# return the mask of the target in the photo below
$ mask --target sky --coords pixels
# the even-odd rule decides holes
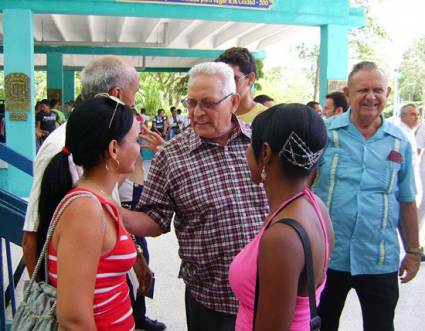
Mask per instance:
[[[425,26],[423,18],[425,13],[425,0],[384,0],[381,4],[377,4],[372,7],[372,14],[376,19],[386,30],[392,40],[391,46],[387,53],[391,56],[391,61],[393,65],[397,66],[400,62],[403,54],[415,40],[421,36],[425,36]]]
[[[403,54],[416,39],[425,34],[425,24],[424,20],[425,10],[425,0],[385,0],[381,1],[376,1],[372,8],[371,14],[384,28],[388,33],[391,39],[387,49],[382,52],[389,55],[387,60],[392,68],[397,67],[400,63]],[[266,69],[272,67],[282,65],[282,59],[285,58],[285,65],[298,66],[300,65],[299,61],[295,58],[293,53],[290,53],[290,49],[296,44],[302,41],[307,44],[312,43],[319,43],[320,39],[320,32],[318,28],[305,28],[303,32],[295,39],[289,40],[289,46],[276,45],[267,49],[267,57],[265,61],[265,65]]]

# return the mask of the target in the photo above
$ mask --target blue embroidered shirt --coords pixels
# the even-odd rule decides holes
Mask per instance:
[[[416,191],[412,161],[412,149],[405,134],[393,124],[385,121],[375,134],[366,140],[350,119],[351,110],[339,116],[335,116],[326,121],[328,132],[328,145],[319,163],[317,176],[312,190],[328,205],[335,233],[335,247],[329,268],[336,270],[349,272],[353,275],[364,274],[377,274],[395,272],[399,266],[399,245],[397,231],[399,220],[400,202],[410,202],[415,200]]]

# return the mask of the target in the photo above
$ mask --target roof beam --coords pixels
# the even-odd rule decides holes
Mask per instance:
[[[51,17],[61,37],[64,41],[67,41],[68,39],[66,35],[66,29],[61,19],[58,15],[52,14]]]
[[[144,68],[136,66],[135,67],[138,72],[188,72],[190,69],[190,67],[148,67]],[[65,71],[81,71],[85,68],[82,66],[64,66],[63,69]],[[46,66],[42,65],[37,65],[33,67],[35,71],[46,71]],[[4,70],[4,66],[0,65],[0,71]]]
[[[117,22],[118,27],[117,36],[117,42],[121,42],[123,39],[124,34],[125,30],[129,23],[129,18],[125,17],[124,16],[121,20],[121,22]]]
[[[77,0],[1,0],[0,5],[0,10],[7,9],[29,9],[36,13],[46,13],[80,15],[118,16],[164,18],[185,19],[189,20],[198,19],[216,21],[261,23],[274,24],[317,26],[331,24],[346,26],[352,28],[365,26],[364,8],[351,8],[348,1],[342,1],[338,4],[327,0],[311,0],[307,7],[304,1],[295,1],[291,4],[277,0],[272,9],[258,11],[258,10],[214,6],[161,4],[144,2],[122,2],[114,0],[95,0],[91,1]]]
[[[243,47],[247,47],[257,42],[261,39],[265,37],[268,37],[280,32],[281,28],[271,25],[266,25],[254,31],[239,38],[238,43],[239,46]]]
[[[116,47],[101,47],[79,46],[35,46],[34,49],[35,53],[45,53],[54,51],[65,54],[73,54],[104,55],[108,54],[113,55],[142,56],[152,56],[175,57],[192,57],[215,58],[222,54],[224,50],[209,50],[187,49],[152,48],[142,48],[134,47],[130,48]],[[265,52],[258,52],[257,56],[265,56]]]
[[[259,24],[239,23],[236,23],[224,31],[223,31],[219,34],[216,35],[213,39],[213,48],[219,48],[224,44],[232,40],[240,37],[243,35],[249,34],[250,32],[259,28],[263,25]]]
[[[141,34],[141,36],[139,40],[143,42],[147,42],[158,28],[161,25],[162,21],[161,19],[157,19],[157,20],[146,22],[146,24],[143,24],[143,28]]]
[[[216,58],[225,51],[223,50],[210,50],[188,49],[153,48],[126,47],[101,47],[79,46],[46,46],[34,45],[34,53],[43,54],[50,52],[56,52],[64,54],[96,55],[111,55],[134,56],[151,56],[174,57],[187,57]],[[267,52],[263,51],[257,51],[252,53],[255,58],[265,58]],[[3,46],[0,46],[0,53],[3,53]]]
[[[257,49],[263,49],[287,38],[289,34],[290,35],[292,30],[296,30],[298,28],[294,27],[287,27],[282,31],[269,37],[263,38],[265,39],[260,40],[257,46]]]
[[[95,41],[95,34],[94,29],[95,31],[95,25],[93,16],[89,15],[90,16],[87,16],[88,21],[89,33],[89,37],[91,42]]]
[[[167,46],[169,47],[173,46],[173,43],[175,43],[183,33],[188,31],[192,29],[200,24],[200,21],[196,20],[191,20],[193,21],[177,21],[175,24],[173,21],[172,26],[169,22],[169,29]]]
[[[206,24],[199,29],[194,30],[187,38],[188,38],[189,46],[191,48],[195,48],[203,41],[208,38],[212,37],[224,29],[232,25],[232,23],[226,22],[228,23],[220,22],[211,22]]]

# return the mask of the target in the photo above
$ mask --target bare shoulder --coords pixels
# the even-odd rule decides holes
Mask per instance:
[[[86,229],[90,229],[90,233],[97,231],[103,234],[103,231],[98,231],[104,229],[104,216],[103,209],[98,201],[93,198],[86,196],[82,196],[72,201],[64,211],[60,219],[58,224],[61,229],[66,229],[66,231],[80,231]]]
[[[270,265],[274,265],[276,268],[301,272],[304,267],[304,253],[302,244],[295,231],[290,226],[279,223],[274,223],[265,231],[261,239],[259,253],[260,257],[260,261],[262,260]]]
[[[323,201],[316,195],[315,194],[316,201],[317,201],[320,208],[320,211],[326,226],[327,233],[330,247],[331,251],[333,250],[334,240],[334,233],[331,219],[329,213],[328,209]]]

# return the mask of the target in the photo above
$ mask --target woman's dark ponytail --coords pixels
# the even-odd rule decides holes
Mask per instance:
[[[46,239],[48,229],[54,212],[59,203],[67,193],[73,187],[72,178],[69,169],[68,155],[65,152],[61,151],[53,157],[47,166],[44,172],[40,188],[40,192],[38,204],[38,209],[39,223],[37,233],[37,258],[39,256]],[[45,271],[44,270],[40,270],[41,273]]]

